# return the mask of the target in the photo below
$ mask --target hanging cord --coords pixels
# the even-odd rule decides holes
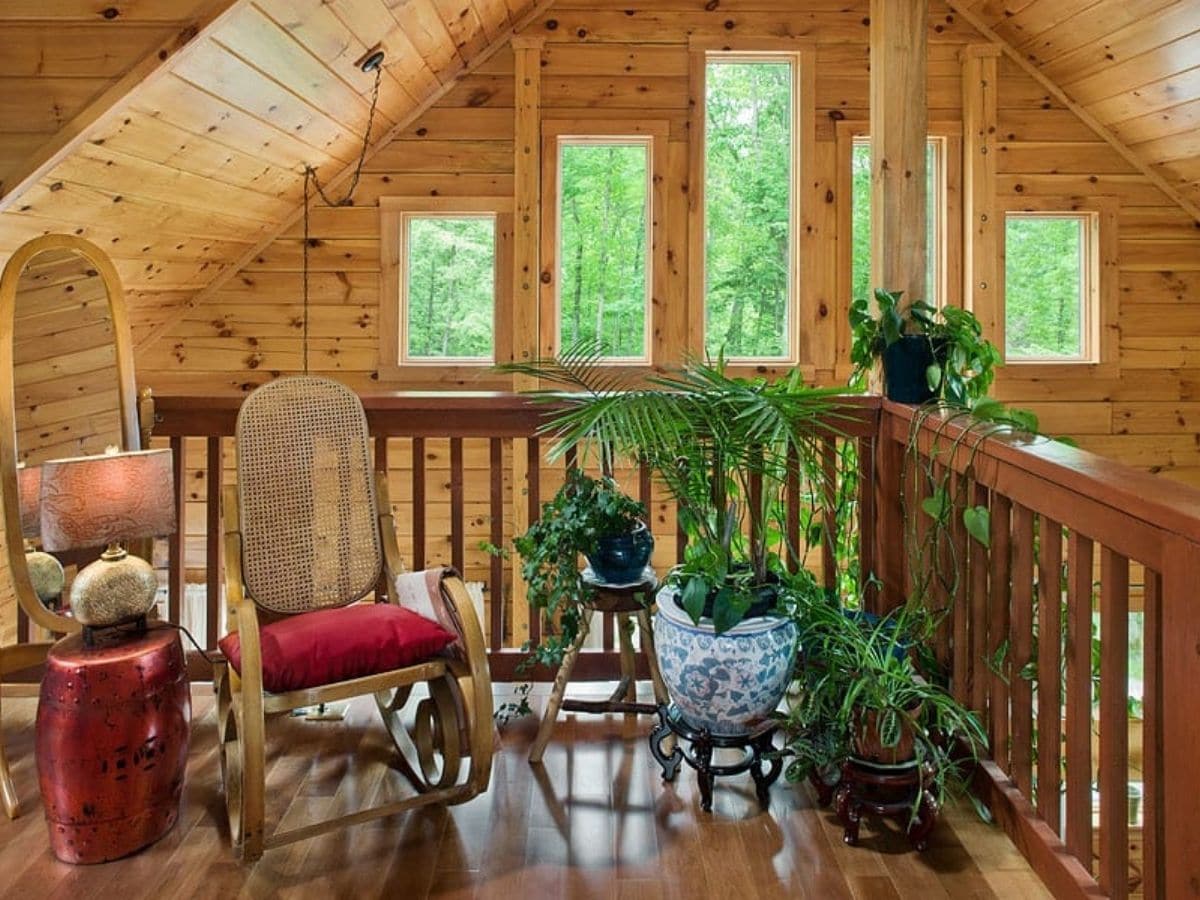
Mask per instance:
[[[348,189],[341,198],[334,200],[329,197],[319,179],[315,168],[306,163],[304,167],[303,202],[302,294],[303,312],[303,370],[306,376],[309,372],[309,316],[310,301],[309,292],[310,210],[311,195],[310,186],[314,187],[321,201],[329,208],[352,206],[354,193],[359,183],[370,143],[370,138],[376,114],[383,69],[381,53],[380,60],[374,68],[374,82],[367,125],[364,131],[358,160]]]

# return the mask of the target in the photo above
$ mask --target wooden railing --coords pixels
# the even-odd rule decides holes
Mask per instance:
[[[904,543],[910,529],[942,563],[963,563],[957,584],[932,580],[931,602],[950,611],[934,645],[955,695],[982,714],[993,750],[980,769],[979,786],[996,816],[1056,895],[1169,898],[1200,895],[1200,761],[1200,606],[1191,599],[1200,584],[1200,493],[1056,442],[999,436],[981,439],[910,408],[867,397],[849,399],[836,425],[857,447],[861,483],[852,526],[858,529],[861,567],[879,580],[868,601],[883,610],[909,597],[917,557]],[[476,547],[477,542],[505,545],[536,517],[562,475],[542,462],[544,444],[536,435],[541,413],[515,394],[406,394],[364,396],[378,467],[389,471],[393,505],[410,566],[453,564],[481,585],[494,677],[502,681],[547,676],[545,672],[517,673],[521,644],[538,637],[539,619],[528,610],[511,562]],[[178,622],[184,612],[186,580],[204,572],[203,640],[211,648],[221,629],[220,487],[235,471],[229,455],[240,396],[220,397],[159,396],[155,437],[174,448],[181,528],[168,550],[169,617]],[[1140,828],[1129,826],[1129,613],[1140,608],[1144,649]],[[654,563],[661,572],[676,560],[682,546],[672,508],[644,470],[618,473],[650,509],[658,544]],[[579,678],[611,679],[619,669],[612,621],[605,622],[602,646],[581,657]],[[956,507],[939,530],[921,507],[922,499],[947,470]],[[960,516],[964,505],[989,510],[988,542],[971,537]],[[789,529],[799,530],[802,493],[798,480],[789,489]],[[803,561],[833,584],[832,556]],[[1093,617],[1100,631],[1098,672],[1093,673]],[[831,466],[839,438],[825,437],[824,457]],[[1093,818],[1093,784],[1098,788],[1099,815]]]
[[[536,435],[544,412],[519,395],[502,393],[405,393],[364,395],[377,469],[388,471],[392,501],[406,563],[415,570],[430,565],[452,565],[482,589],[484,622],[495,680],[552,679],[553,673],[538,669],[517,673],[526,640],[538,641],[541,623],[523,601],[523,585],[513,577],[514,563],[480,546],[504,547],[533,520],[561,482],[563,467],[544,464],[545,442]],[[222,484],[237,473],[230,457],[240,394],[220,397],[161,396],[156,399],[155,441],[168,442],[174,452],[180,531],[168,542],[168,614],[172,621],[184,620],[186,587],[203,560],[205,608],[197,635],[211,650],[221,631],[222,550],[219,500]],[[626,489],[648,505],[656,538],[655,568],[661,573],[676,562],[684,544],[675,523],[675,511],[646,469],[617,471]],[[879,403],[876,398],[846,397],[822,442],[824,458],[832,460],[841,441],[857,441],[860,459],[870,460],[878,427]],[[600,647],[582,654],[574,672],[577,679],[609,679],[618,671],[614,616],[608,614],[593,632],[601,636]],[[788,524],[798,547],[804,486],[796,479],[788,488]],[[809,564],[833,584],[832,555],[818,550],[809,560],[790,559],[792,565]],[[873,497],[868,489],[863,507],[870,511]],[[871,556],[863,554],[861,565],[869,572]],[[569,453],[565,465],[576,465]]]

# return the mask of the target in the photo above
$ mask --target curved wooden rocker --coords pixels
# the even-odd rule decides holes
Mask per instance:
[[[276,380],[258,389],[244,403],[237,424],[238,484],[224,493],[226,592],[229,631],[239,637],[240,667],[219,663],[215,676],[221,768],[231,837],[244,862],[256,860],[268,849],[337,829],[431,804],[463,803],[488,788],[493,752],[493,696],[482,629],[463,581],[449,570],[403,575],[384,473],[372,474],[366,420],[356,394],[328,379],[300,376]],[[399,754],[400,768],[418,790],[415,796],[284,832],[268,833],[264,820],[266,715],[372,693]],[[388,579],[390,601],[436,619],[458,636],[444,652],[407,667],[282,693],[264,691],[261,627],[284,617],[354,603],[374,589],[381,570]],[[415,724],[407,728],[401,714],[415,684],[425,683],[429,695],[415,704]]]

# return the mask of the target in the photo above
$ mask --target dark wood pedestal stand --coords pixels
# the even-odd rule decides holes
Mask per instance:
[[[832,798],[839,820],[844,827],[843,841],[852,846],[858,843],[860,822],[864,813],[895,818],[905,827],[909,841],[917,851],[927,849],[929,835],[936,824],[939,812],[938,804],[928,786],[932,770],[916,763],[896,765],[881,765],[853,758],[843,764],[840,781],[834,786],[814,781],[821,804],[826,806]]]
[[[783,767],[782,758],[777,755],[773,740],[777,728],[774,723],[768,722],[746,735],[734,737],[713,735],[706,729],[697,728],[688,723],[674,706],[663,704],[657,709],[659,722],[652,731],[649,739],[651,753],[662,768],[664,781],[673,781],[684,761],[697,771],[703,810],[711,812],[714,777],[751,773],[760,805],[765,809],[769,804],[769,788],[778,779]],[[713,764],[712,759],[715,749],[741,749],[742,760],[728,764]],[[664,744],[674,745],[669,752],[664,750]],[[686,747],[679,739],[687,742]]]

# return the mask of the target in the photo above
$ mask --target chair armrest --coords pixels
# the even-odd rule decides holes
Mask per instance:
[[[383,471],[375,471],[375,477],[378,523],[384,561],[384,573],[391,597],[396,577],[406,571],[397,541],[394,517],[391,510],[387,473]]]
[[[240,672],[234,683],[241,683],[245,691],[253,696],[262,696],[262,662],[257,607],[246,595],[242,573],[242,543],[237,497],[237,486],[225,486],[223,493],[224,551],[227,633],[238,633],[240,645]]]

